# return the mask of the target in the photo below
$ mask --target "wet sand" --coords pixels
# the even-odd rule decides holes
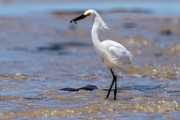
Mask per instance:
[[[127,75],[122,78],[119,75],[118,82],[118,90],[117,101],[114,101],[111,93],[110,99],[104,100],[112,78],[110,72],[98,57],[95,52],[93,46],[90,33],[92,25],[92,18],[87,18],[86,20],[80,21],[78,25],[73,25],[68,22],[81,13],[66,13],[59,11],[48,14],[40,14],[33,16],[0,16],[0,94],[0,119],[5,120],[14,119],[18,120],[27,119],[51,119],[55,120],[62,119],[108,119],[137,120],[142,119],[175,120],[179,119],[180,111],[180,46],[179,38],[180,38],[180,17],[161,17],[146,13],[132,12],[103,12],[102,16],[112,30],[100,33],[100,40],[108,39],[112,39],[123,44],[131,51],[134,56],[132,61],[133,65],[126,68]],[[81,90],[72,92],[60,90],[63,88],[79,88],[90,84],[98,86],[98,89],[91,91]]]

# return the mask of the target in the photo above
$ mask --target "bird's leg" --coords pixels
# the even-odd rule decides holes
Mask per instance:
[[[114,100],[116,100],[117,88],[117,76],[114,76],[115,85],[114,94]]]
[[[113,78],[112,82],[107,95],[106,98],[108,98],[111,91],[112,87],[114,83],[114,78]]]
[[[108,98],[111,91],[113,85],[115,81],[116,76],[114,74],[111,68],[110,70],[112,74],[113,78],[110,88],[106,97],[107,98]]]

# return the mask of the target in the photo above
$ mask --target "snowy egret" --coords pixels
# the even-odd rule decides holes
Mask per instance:
[[[107,65],[110,70],[113,77],[112,83],[111,84],[107,95],[106,98],[108,98],[112,88],[115,82],[114,96],[114,100],[116,100],[117,88],[117,75],[119,70],[123,70],[123,69],[126,65],[131,64],[132,55],[130,51],[127,50],[124,46],[117,42],[110,40],[105,40],[101,42],[99,39],[98,35],[98,31],[101,30],[107,30],[109,29],[106,24],[101,17],[95,10],[91,9],[90,9],[86,11],[82,15],[70,21],[72,24],[73,22],[77,24],[76,21],[86,18],[88,16],[92,15],[94,18],[94,22],[91,33],[92,37],[93,45],[94,43],[95,50],[102,60]]]

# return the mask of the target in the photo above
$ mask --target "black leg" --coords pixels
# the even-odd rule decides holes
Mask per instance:
[[[114,78],[115,83],[114,96],[114,100],[116,100],[117,88],[117,76],[115,76],[115,80]]]
[[[113,78],[112,82],[107,95],[106,98],[108,98],[111,91],[112,87],[114,83],[114,78]]]
[[[112,74],[113,78],[110,88],[106,97],[107,98],[108,98],[111,91],[112,87],[114,83],[115,82],[116,82],[116,77],[113,72],[111,68],[110,70]],[[115,90],[116,88],[116,83],[115,84]],[[114,95],[116,94],[115,92]]]

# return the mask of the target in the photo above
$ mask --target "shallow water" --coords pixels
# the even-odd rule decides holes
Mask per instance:
[[[100,34],[102,39],[110,38],[119,42],[126,46],[133,53],[134,57],[132,63],[134,64],[126,69],[127,76],[123,76],[123,80],[119,75],[118,82],[118,90],[117,101],[114,101],[112,92],[109,99],[104,100],[112,78],[109,71],[95,53],[91,40],[90,31],[92,23],[90,18],[80,22],[77,26],[68,24],[70,20],[78,15],[77,13],[73,14],[53,14],[49,15],[45,14],[39,16],[13,17],[1,17],[0,20],[0,72],[0,119],[13,119],[17,120],[28,119],[54,119],[116,119],[129,120],[133,119],[138,120],[144,119],[173,120],[179,119],[180,109],[180,56],[180,44],[179,40],[180,36],[180,19],[176,17],[161,18],[150,15],[135,13],[124,13],[112,12],[112,14],[104,14],[102,15],[112,30]],[[92,91],[79,90],[75,92],[63,91],[59,89],[66,88],[79,88],[90,84],[96,85],[99,89]],[[166,34],[162,31],[169,29],[171,33]]]

